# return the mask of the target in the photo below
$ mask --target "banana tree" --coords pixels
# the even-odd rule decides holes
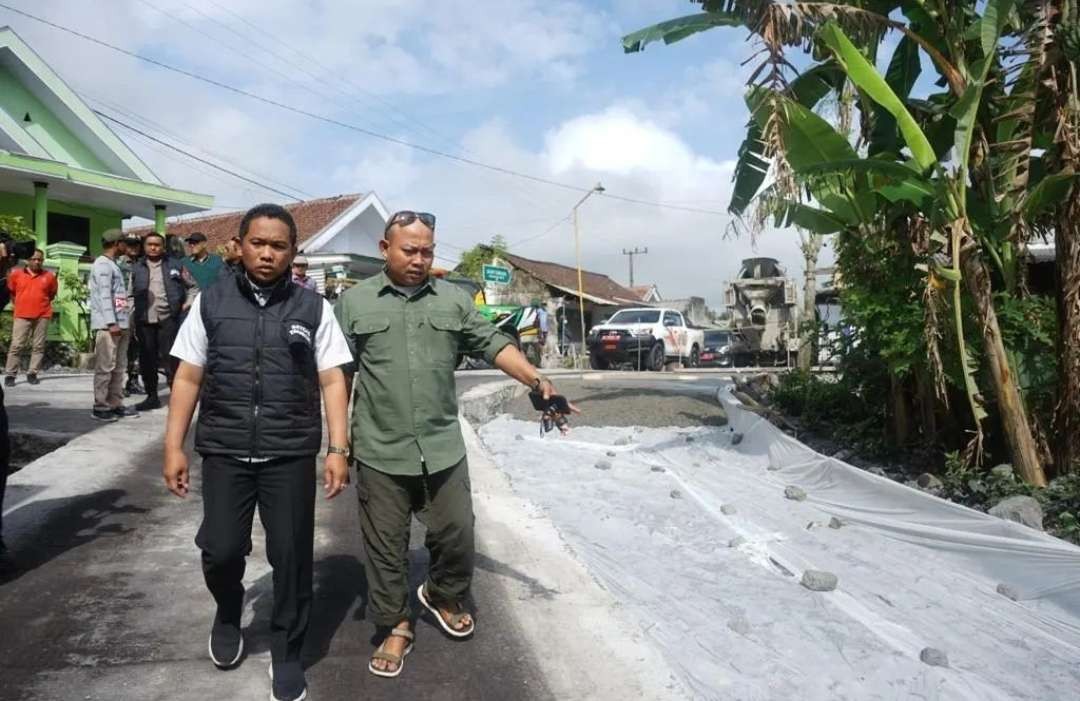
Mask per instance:
[[[1011,0],[989,0],[979,25],[983,55],[970,65],[960,64],[965,90],[950,112],[956,123],[953,163],[942,163],[922,128],[893,89],[836,24],[825,25],[819,35],[852,82],[867,96],[894,118],[911,158],[894,162],[865,159],[847,163],[839,162],[825,163],[806,175],[830,178],[830,173],[872,175],[889,183],[885,196],[905,200],[914,205],[935,231],[936,250],[931,250],[926,272],[951,284],[954,322],[970,407],[979,426],[986,418],[963,331],[962,282],[974,300],[989,371],[995,389],[1000,417],[1016,469],[1032,484],[1043,486],[1045,481],[1038,450],[1014,372],[1011,368],[993,303],[991,262],[995,249],[987,231],[977,231],[968,209],[975,139],[983,132],[976,129],[990,70],[996,60],[998,39],[1012,5]],[[976,436],[975,449],[981,449],[981,429]],[[941,253],[948,256],[948,265],[940,260]],[[1004,268],[999,255],[995,264]]]
[[[775,214],[784,223],[874,235],[883,220],[880,210],[891,205],[911,207],[910,230],[927,230],[927,293],[947,285],[952,297],[953,322],[970,408],[979,428],[973,446],[979,449],[986,412],[976,380],[974,362],[964,342],[961,284],[975,300],[978,324],[1008,443],[1016,467],[1035,485],[1045,481],[1020,393],[1004,347],[993,304],[991,279],[1004,279],[1008,290],[1014,287],[1018,268],[1016,251],[1026,233],[1019,227],[1003,228],[1030,187],[1033,200],[1042,183],[1030,182],[1025,134],[1026,96],[1032,79],[1015,81],[1004,106],[992,115],[983,102],[988,83],[1002,97],[998,41],[1006,24],[1022,25],[1012,1],[945,3],[935,0],[901,2],[791,3],[729,0],[702,3],[706,13],[681,21],[669,34],[660,25],[627,37],[623,46],[630,52],[660,38],[668,43],[716,26],[735,26],[740,19],[762,44],[766,59],[753,73],[749,100],[752,118],[738,161],[731,210],[739,215],[755,204],[759,213]],[[818,57],[831,57],[830,66],[811,69],[834,72],[840,65],[845,78],[858,86],[867,158],[861,158],[831,126],[801,105],[791,89],[800,79],[782,52],[796,46]],[[929,56],[948,93],[919,101],[906,98],[920,71],[919,49]],[[863,55],[875,56],[881,32],[897,29],[903,36],[884,80]],[[984,170],[1009,182],[1012,190],[969,191],[973,173],[985,183]],[[822,91],[836,91],[836,80],[805,80]],[[990,115],[1001,122],[996,135],[985,123]],[[909,21],[906,25],[888,16],[899,8]],[[811,202],[801,202],[803,186],[810,192]]]
[[[1057,180],[1047,191],[1044,201],[1050,204],[1051,215],[1048,224],[1053,230],[1056,252],[1058,344],[1058,382],[1054,426],[1054,463],[1060,474],[1080,469],[1080,189],[1076,175],[1080,170],[1080,83],[1077,76],[1080,63],[1080,10],[1077,0],[1047,0],[1031,10],[1026,20],[1035,56],[1039,58],[1036,80],[1046,91],[1045,109],[1038,110],[1043,119],[1040,131],[1053,136],[1040,143],[1048,149],[1041,160]]]

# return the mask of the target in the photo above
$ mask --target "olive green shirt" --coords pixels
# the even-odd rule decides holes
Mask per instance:
[[[397,475],[421,475],[423,462],[429,474],[454,466],[466,455],[459,423],[454,373],[460,354],[482,353],[490,363],[511,340],[476,310],[470,297],[455,284],[432,278],[409,297],[394,287],[384,271],[353,286],[339,298],[334,312],[353,349],[356,360],[351,428],[351,457],[379,471]]]

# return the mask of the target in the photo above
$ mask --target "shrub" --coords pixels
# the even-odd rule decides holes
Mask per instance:
[[[808,426],[812,427],[838,423],[842,424],[857,425],[866,421],[868,414],[867,407],[857,388],[853,387],[842,379],[838,381],[823,380],[818,376],[805,371],[794,371],[780,377],[778,386],[770,397],[786,414],[800,419]]]

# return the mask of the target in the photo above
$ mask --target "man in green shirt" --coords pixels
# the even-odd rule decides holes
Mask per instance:
[[[474,631],[474,621],[463,605],[471,583],[474,555],[473,516],[464,441],[459,426],[454,374],[459,353],[480,353],[506,374],[548,396],[555,393],[553,385],[535,369],[512,343],[476,310],[469,296],[454,285],[429,276],[434,256],[434,215],[403,210],[390,217],[379,247],[387,264],[381,273],[354,286],[340,297],[335,311],[344,332],[354,346],[357,365],[351,431],[351,455],[356,469],[370,608],[383,639],[368,666],[373,675],[397,677],[413,641],[408,606],[408,549],[411,517],[414,512],[427,527],[426,544],[432,556],[427,580],[418,590],[419,599],[449,636],[467,637]]]
[[[218,279],[224,262],[219,256],[209,253],[207,237],[201,232],[193,232],[184,240],[190,254],[182,259],[182,264],[196,282],[200,291],[204,291]]]

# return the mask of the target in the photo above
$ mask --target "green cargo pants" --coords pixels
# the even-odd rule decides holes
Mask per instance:
[[[368,604],[376,626],[392,626],[409,617],[408,549],[410,536],[410,519],[414,512],[427,529],[425,544],[430,553],[430,563],[425,590],[432,603],[440,607],[462,602],[470,589],[474,563],[474,522],[467,462],[465,458],[453,467],[431,474],[408,476],[386,474],[356,461],[360,519],[365,552],[364,561],[368,586]]]

